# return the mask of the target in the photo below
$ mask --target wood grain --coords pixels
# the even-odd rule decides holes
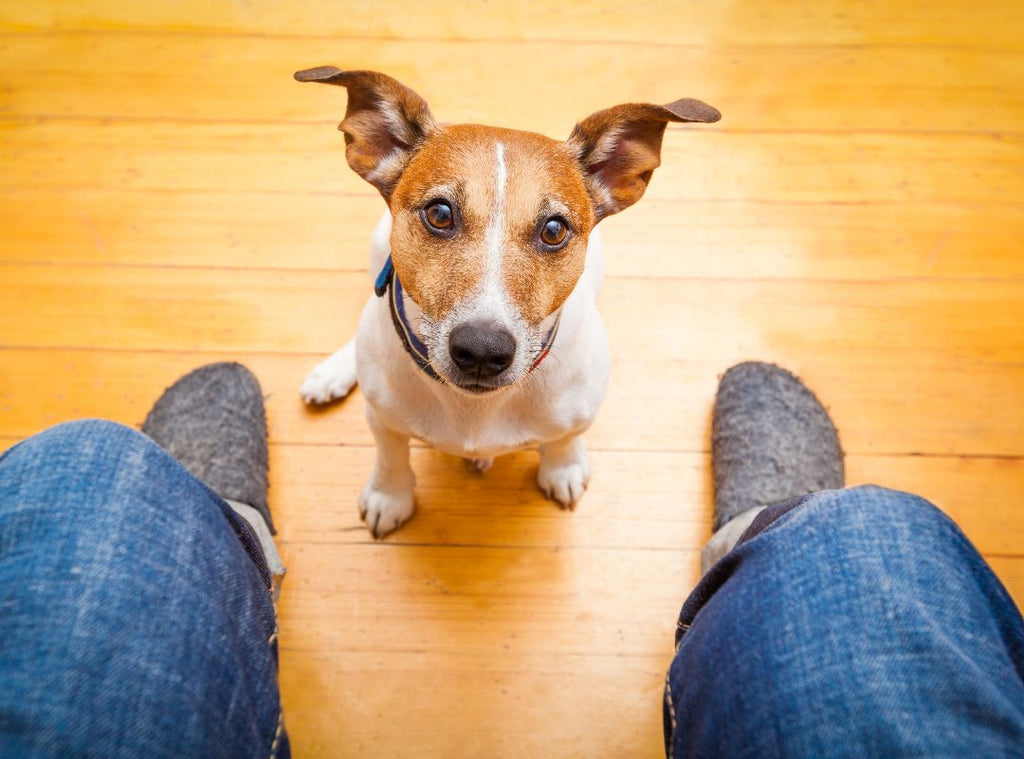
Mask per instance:
[[[706,417],[718,374],[732,363],[753,358],[775,360],[801,373],[829,403],[843,431],[844,446],[851,452],[1016,455],[1024,411],[1016,401],[1024,385],[1020,364],[1021,334],[1015,322],[1020,287],[1000,281],[976,282],[970,289],[955,281],[933,280],[881,283],[795,283],[752,280],[650,280],[608,279],[602,298],[615,360],[609,399],[590,434],[595,444],[620,448],[660,448],[704,449]],[[289,410],[284,419],[307,421],[295,394],[304,371],[351,336],[369,285],[367,275],[296,271],[267,273],[244,271],[75,267],[73,276],[55,279],[52,266],[0,265],[0,297],[12,307],[0,324],[8,346],[87,349],[133,353],[157,346],[164,352],[187,354],[197,351],[243,358],[266,351],[290,355],[288,376],[276,371],[264,382]],[[45,377],[48,352],[37,357],[9,354],[13,376]],[[315,427],[300,439],[334,440],[335,430]],[[359,425],[351,434],[369,441],[369,432]],[[38,386],[26,378],[22,398]],[[21,414],[24,403],[11,402],[12,414]],[[156,362],[117,358],[138,366],[164,361]],[[174,361],[174,372],[187,370],[186,362]],[[28,432],[31,425],[15,421],[13,428]],[[973,404],[970,398],[990,398],[992,404]],[[92,360],[70,352],[64,360]],[[120,373],[145,377],[123,365]],[[656,314],[643,304],[659,303]]]
[[[493,470],[483,476],[469,472],[460,460],[416,445],[411,462],[417,474],[417,518],[387,540],[390,545],[448,545],[541,548],[700,550],[710,533],[712,499],[708,452],[614,450],[594,447],[590,453],[595,472],[593,483],[580,507],[571,514],[559,510],[536,489],[537,452],[523,452],[498,459]],[[1016,461],[1003,458],[846,454],[848,484],[876,484],[921,494],[950,515],[984,554],[1014,555],[1024,543],[1024,515],[1000,501],[1003,494],[1024,488],[1024,474]],[[357,495],[373,466],[373,443],[357,444],[278,443],[271,447],[271,508],[277,516],[280,538],[289,545],[326,544],[337,546],[371,543],[356,511]],[[61,415],[61,420],[112,415],[88,411]],[[137,427],[146,411],[119,421]],[[0,451],[19,437],[4,434],[0,436]],[[633,483],[629,490],[615,487],[619,478],[628,478]],[[271,430],[278,427],[271,413]]]
[[[947,203],[1021,203],[1022,196],[1016,163],[1024,143],[1024,135],[825,133],[732,133],[692,127],[669,127],[662,152],[662,164],[650,186],[649,198],[694,201],[768,199],[779,202],[813,202],[825,196],[833,203],[909,201]],[[0,157],[0,186],[47,187],[51,189],[109,187],[187,192],[243,190],[271,194],[325,192],[366,195],[368,186],[343,164],[342,140],[333,123],[252,125],[226,122],[146,123],[135,121],[69,120],[43,118],[0,120],[0,136],[6,148]],[[742,166],[740,173],[728,166]]]
[[[1018,48],[1024,17],[1018,5],[998,3],[968,4],[958,0],[942,0],[924,6],[914,3],[852,4],[836,0],[812,3],[790,0],[755,6],[718,1],[683,5],[661,0],[639,4],[625,4],[611,0],[583,3],[536,0],[509,5],[473,0],[440,12],[434,6],[409,3],[374,8],[371,14],[359,0],[314,0],[295,6],[270,0],[250,0],[244,4],[210,3],[199,0],[181,0],[173,5],[128,3],[123,0],[98,0],[85,5],[69,0],[10,5],[2,10],[0,25],[13,30],[58,31],[68,29],[126,30],[143,29],[169,37],[181,31],[226,31],[244,35],[313,36],[354,38],[507,39],[601,40],[607,42],[630,40],[652,44],[679,44],[708,45],[743,44],[798,45],[891,43],[925,47],[967,45],[983,48]]]
[[[1024,595],[1024,317],[1024,143],[1024,5],[1003,2],[861,3],[798,0],[623,3],[617,0],[368,4],[342,0],[146,3],[45,1],[0,6],[0,451],[62,420],[104,416],[137,427],[160,391],[191,368],[210,361],[241,360],[255,371],[265,391],[271,444],[271,500],[289,573],[280,605],[281,686],[296,756],[632,757],[661,755],[660,697],[679,606],[698,578],[698,551],[709,535],[713,501],[708,449],[711,404],[720,372],[739,360],[770,359],[798,372],[824,401],[840,428],[849,485],[872,482],[922,494],[957,521],[1020,605]],[[470,474],[459,460],[414,444],[418,514],[384,543],[370,540],[353,504],[375,455],[360,393],[320,411],[303,408],[296,391],[307,369],[351,336],[370,285],[366,242],[384,204],[346,165],[336,125],[346,107],[344,91],[294,83],[293,70],[323,63],[384,70],[418,90],[445,122],[476,121],[564,136],[579,118],[615,103],[701,97],[725,114],[717,125],[668,129],[660,168],[639,205],[603,223],[608,276],[601,303],[613,346],[612,384],[606,404],[587,437],[595,475],[577,511],[559,511],[535,488],[536,450],[505,457],[485,476]]]
[[[912,278],[1024,278],[1024,258],[1009,230],[1024,224],[1024,205],[890,202],[863,203],[673,200],[651,197],[600,225],[606,248],[606,269],[611,276],[640,277],[870,280]],[[243,190],[199,193],[113,188],[63,188],[57,201],[51,188],[0,188],[0,262],[76,263],[247,269],[297,269],[365,271],[370,234],[385,205],[371,190],[359,195],[250,193]]]
[[[19,114],[71,118],[126,118],[144,120],[257,122],[341,120],[345,99],[342,89],[295,83],[291,74],[298,69],[328,63],[350,68],[376,67],[419,91],[442,121],[496,123],[565,137],[575,120],[619,102],[670,102],[682,96],[699,97],[717,106],[725,116],[715,132],[750,131],[785,132],[872,130],[890,132],[1018,132],[1024,99],[1018,84],[1024,69],[1024,55],[1018,50],[949,48],[940,54],[918,47],[829,45],[820,47],[700,46],[617,44],[612,58],[605,43],[587,42],[567,46],[561,41],[430,40],[304,39],[187,35],[156,41],[151,34],[68,33],[14,37],[0,42],[0,69],[31,74],[12,76],[0,99]],[[500,89],[500,98],[483,98],[480,86],[464,82],[466,69],[475,70],[475,81]],[[562,75],[554,78],[545,72],[544,63],[556,64]],[[88,87],[65,87],[63,83],[76,78],[90,83]],[[181,81],[190,82],[187,100],[180,96]],[[535,63],[526,69],[518,65],[525,56]],[[566,87],[568,79],[585,85]]]

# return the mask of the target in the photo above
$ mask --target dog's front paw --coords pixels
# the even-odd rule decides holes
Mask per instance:
[[[585,458],[581,461],[575,461],[553,464],[547,464],[542,461],[537,477],[537,481],[540,488],[548,498],[556,501],[562,509],[574,509],[576,504],[582,498],[590,479],[590,467]]]
[[[413,491],[411,487],[386,490],[375,486],[372,481],[364,487],[359,500],[360,515],[375,539],[382,538],[402,525],[412,517],[414,510]]]
[[[309,373],[300,386],[300,394],[306,404],[322,404],[347,396],[357,382],[354,340],[353,340],[318,365]]]

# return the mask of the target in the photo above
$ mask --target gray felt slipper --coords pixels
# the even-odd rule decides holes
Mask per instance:
[[[842,488],[844,480],[843,456],[836,430],[827,412],[811,391],[797,378],[783,369],[767,363],[749,362],[731,367],[721,379],[715,402],[712,429],[712,462],[715,496],[715,530],[749,509],[769,505],[821,490]]]
[[[268,469],[267,428],[262,392],[256,377],[245,367],[236,363],[217,363],[201,367],[182,377],[166,390],[153,407],[142,426],[142,431],[166,450],[189,471],[225,499],[244,503],[256,508],[273,533],[273,524],[267,503]]]

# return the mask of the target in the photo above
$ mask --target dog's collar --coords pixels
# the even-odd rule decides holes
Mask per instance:
[[[419,338],[409,323],[405,310],[402,287],[389,255],[375,282],[374,291],[379,298],[387,295],[393,324],[404,348],[420,369],[433,379],[444,382],[443,378],[438,374],[431,364],[427,347]],[[563,311],[559,310],[554,323],[547,333],[538,356],[528,371],[533,372],[549,354],[560,324]]]

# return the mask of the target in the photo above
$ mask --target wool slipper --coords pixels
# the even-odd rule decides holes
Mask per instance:
[[[201,367],[182,377],[167,389],[154,405],[142,426],[142,431],[167,451],[182,465],[224,499],[248,504],[257,510],[271,531],[275,532],[267,503],[268,471],[267,427],[262,392],[257,379],[248,369],[238,363],[216,363]]]
[[[796,377],[780,367],[760,362],[747,362],[732,367],[721,377],[714,407],[712,430],[712,463],[715,496],[714,531],[718,530],[733,518],[751,509],[781,502],[820,490],[842,488],[844,481],[843,456],[836,429],[827,412],[811,391]]]

